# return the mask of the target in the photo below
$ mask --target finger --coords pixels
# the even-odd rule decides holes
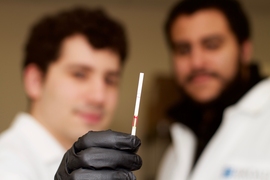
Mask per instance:
[[[90,131],[79,139],[74,145],[76,152],[86,149],[90,147],[99,147],[115,149],[132,152],[137,152],[138,149],[141,144],[141,142],[139,138],[135,136],[133,136],[129,134],[117,132],[109,130],[105,131]]]
[[[81,168],[94,169],[125,169],[131,171],[138,170],[142,166],[142,162],[141,158],[137,154],[128,152],[102,148],[97,148],[93,147],[95,148],[89,148],[76,154],[77,155],[71,155],[68,159],[67,163],[68,169],[70,172],[77,169]]]
[[[83,169],[79,169],[77,170],[72,172],[69,177],[68,180],[136,180],[136,178],[134,174],[132,172],[128,171],[121,170],[117,171],[105,170],[93,170]]]

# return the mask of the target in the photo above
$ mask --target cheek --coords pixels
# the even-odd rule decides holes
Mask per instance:
[[[179,83],[183,83],[189,74],[190,70],[190,65],[189,67],[188,59],[180,58],[182,59],[175,57],[173,60],[173,68],[176,76]]]
[[[237,47],[229,47],[231,48],[223,49],[222,51],[212,55],[213,56],[208,58],[211,59],[213,59],[209,65],[213,71],[219,74],[224,80],[229,81],[234,78],[237,71],[237,69],[239,61],[239,55],[237,49]]]
[[[69,80],[64,78],[58,78],[60,79],[54,78],[51,82],[47,87],[46,89],[48,93],[47,93],[50,99],[51,98],[55,104],[61,104],[65,106],[66,106],[69,104],[74,103],[74,101],[78,98],[79,94],[79,89],[78,85],[76,85]]]
[[[107,92],[106,99],[106,103],[107,111],[112,111],[112,113],[115,109],[118,101],[119,92],[118,94],[118,88],[116,89],[109,89]]]

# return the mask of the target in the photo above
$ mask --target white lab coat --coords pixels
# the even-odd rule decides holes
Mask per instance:
[[[20,113],[15,119],[15,120],[10,128],[1,134],[0,139],[0,180],[54,180],[54,175],[58,167],[65,152],[64,148],[53,138],[49,132],[28,114],[24,113]]]
[[[171,128],[172,144],[165,154],[158,172],[158,180],[243,180],[270,180],[270,77],[260,82],[247,93],[239,102],[232,106],[227,108],[224,112],[222,123],[217,131],[201,155],[195,167],[191,171],[196,145],[196,141],[195,136],[190,129],[179,123],[173,124]]]

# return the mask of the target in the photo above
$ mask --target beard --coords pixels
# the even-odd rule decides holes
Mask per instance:
[[[236,103],[242,95],[244,95],[247,90],[248,90],[248,67],[244,66],[241,62],[240,58],[238,58],[237,69],[235,74],[231,80],[225,80],[222,76],[215,72],[210,72],[207,70],[197,70],[192,72],[187,78],[185,82],[186,83],[188,83],[192,81],[196,76],[201,75],[206,75],[216,79],[221,83],[222,83],[222,88],[217,97],[211,100],[202,103],[197,101],[181,86],[179,88],[181,95],[185,98],[183,99],[189,100],[193,104],[200,107],[205,108],[209,107],[218,106],[230,105]]]

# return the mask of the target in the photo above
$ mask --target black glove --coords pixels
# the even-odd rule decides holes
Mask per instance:
[[[80,138],[74,144],[71,149],[66,152],[58,169],[55,175],[54,180],[135,180],[136,178],[132,171],[140,169],[142,163],[141,159],[136,153],[141,143],[140,139],[135,136],[123,133],[115,132],[110,130],[97,132],[91,131],[86,134]]]

